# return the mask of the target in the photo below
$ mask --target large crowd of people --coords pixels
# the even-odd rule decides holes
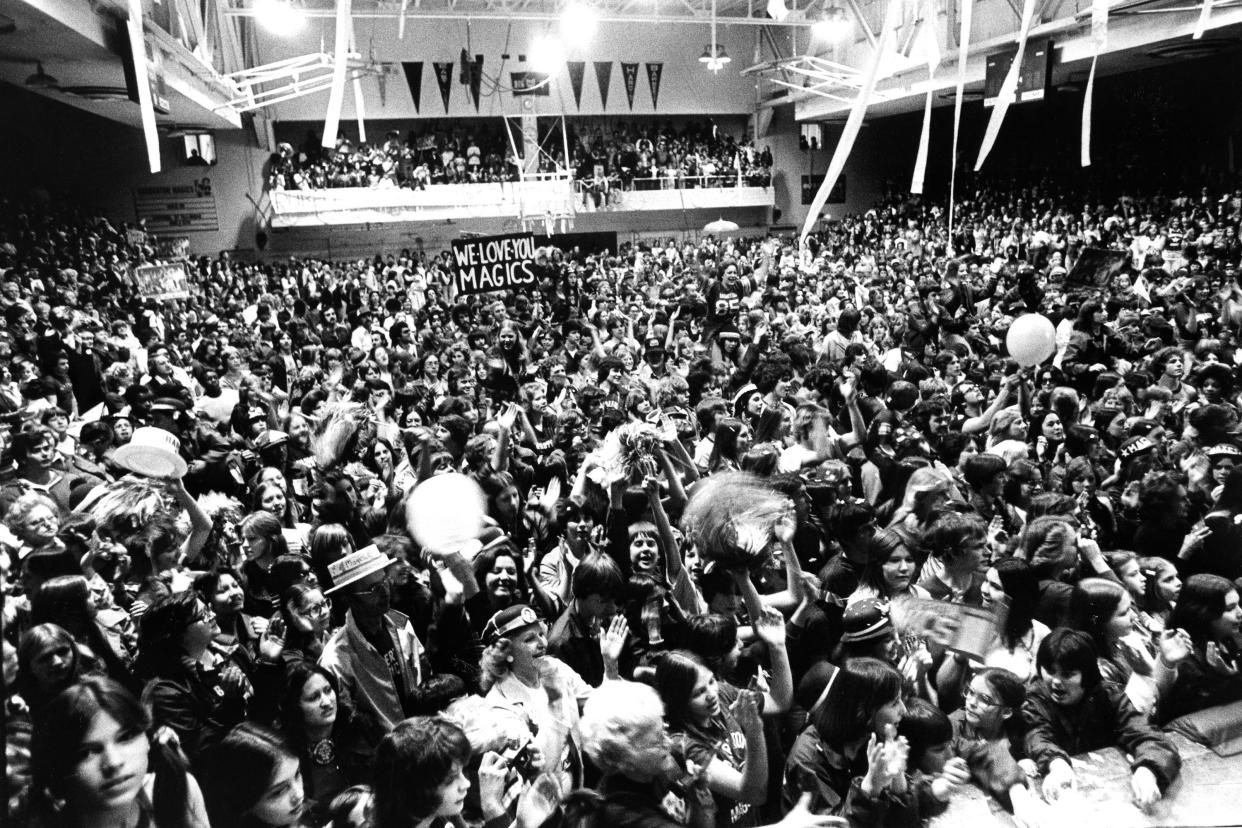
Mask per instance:
[[[974,785],[1026,826],[1048,825],[1082,772],[1074,756],[1116,747],[1130,764],[1117,798],[1156,809],[1182,768],[1174,726],[1207,740],[1237,738],[1242,698],[1242,440],[1239,433],[1242,187],[1129,194],[980,181],[956,207],[952,236],[944,206],[895,196],[808,239],[707,237],[596,254],[541,248],[531,291],[454,296],[449,257],[395,250],[357,261],[192,259],[190,297],[159,302],[138,295],[128,268],[158,255],[140,228],[48,203],[0,202],[0,415],[4,470],[0,499],[7,802],[11,825],[56,826],[678,826],[914,826],[945,812]],[[1035,312],[1055,324],[1055,349],[1041,364],[1020,366],[1008,352],[1008,329]]]
[[[601,194],[637,188],[723,187],[736,185],[767,186],[771,179],[772,156],[768,147],[760,150],[706,120],[675,126],[670,120],[662,123],[616,123],[602,119],[580,119],[568,122],[562,135],[559,124],[545,125],[538,137],[539,150],[531,165],[515,156],[515,148],[527,153],[523,137],[517,129],[512,139],[504,133],[509,124],[498,119],[447,130],[410,130],[403,141],[399,130],[389,131],[381,144],[357,143],[342,137],[332,151],[324,150],[312,132],[298,148],[285,141],[269,161],[268,184],[272,190],[314,190],[342,187],[405,187],[419,190],[435,184],[512,182],[519,180],[519,162],[525,173],[548,174],[565,167],[565,147],[568,142],[570,171],[584,189]]]

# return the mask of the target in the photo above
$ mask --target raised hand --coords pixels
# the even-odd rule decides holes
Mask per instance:
[[[748,691],[741,691],[730,709],[739,726],[748,737],[753,734],[761,734],[763,727],[758,708],[756,693]]]
[[[629,634],[628,623],[623,615],[619,614],[613,617],[607,629],[602,631],[599,639],[601,655],[606,665],[614,665],[618,664]]]
[[[285,645],[284,635],[285,631],[285,624],[281,616],[275,615],[260,638],[258,648],[258,653],[261,660],[272,662],[279,660],[283,652]]]
[[[770,646],[784,646],[786,638],[786,628],[784,616],[776,609],[769,607],[754,621],[754,632],[762,640]]]

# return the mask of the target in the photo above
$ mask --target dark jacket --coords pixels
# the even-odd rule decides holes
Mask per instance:
[[[813,813],[843,816],[856,826],[920,826],[920,798],[912,784],[904,795],[896,795],[887,790],[874,800],[862,791],[861,783],[866,771],[866,755],[860,754],[852,763],[842,754],[825,744],[814,726],[807,726],[798,737],[789,753],[785,766],[785,781],[782,793],[782,810],[786,812],[794,807],[803,793],[811,793],[810,809]]]
[[[1083,700],[1076,708],[1068,709],[1053,702],[1043,680],[1034,682],[1021,713],[1027,726],[1026,754],[1036,762],[1041,772],[1046,773],[1051,761],[1058,758],[1068,761],[1071,756],[1103,748],[1116,747],[1132,757],[1131,768],[1147,767],[1154,773],[1163,791],[1175,780],[1180,770],[1181,760],[1176,748],[1163,734],[1153,728],[1131,703],[1120,686],[1104,680],[1086,692]]]
[[[1190,657],[1179,663],[1176,680],[1171,690],[1162,699],[1157,715],[1162,724],[1180,716],[1207,708],[1242,700],[1242,671],[1232,674],[1218,670],[1210,665],[1203,650],[1197,647]]]

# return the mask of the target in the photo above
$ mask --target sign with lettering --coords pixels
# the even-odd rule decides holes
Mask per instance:
[[[527,96],[531,95],[550,96],[550,87],[549,76],[545,73],[529,71],[515,71],[511,73],[512,95],[517,96]]]
[[[206,177],[183,184],[139,187],[134,190],[136,216],[140,220],[145,219],[147,231],[155,235],[179,235],[189,232],[219,230],[219,223],[215,199],[210,178]]]
[[[536,279],[533,267],[536,256],[536,248],[533,234],[523,233],[453,240],[451,244],[456,271],[456,286],[459,294],[473,294],[506,290],[528,290],[535,285]]]
[[[161,300],[189,298],[189,281],[184,262],[175,262],[161,265],[145,265],[133,267],[132,274],[138,294],[145,298]]]

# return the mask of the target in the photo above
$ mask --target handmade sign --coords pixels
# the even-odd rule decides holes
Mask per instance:
[[[170,264],[137,266],[131,271],[138,294],[146,298],[161,300],[188,298],[190,294],[188,277],[184,262],[174,262]]]
[[[536,256],[536,247],[533,234],[525,233],[455,240],[451,242],[454,261],[457,269],[455,282],[458,294],[471,294],[507,290],[527,290],[535,285],[536,277],[533,267]]]

